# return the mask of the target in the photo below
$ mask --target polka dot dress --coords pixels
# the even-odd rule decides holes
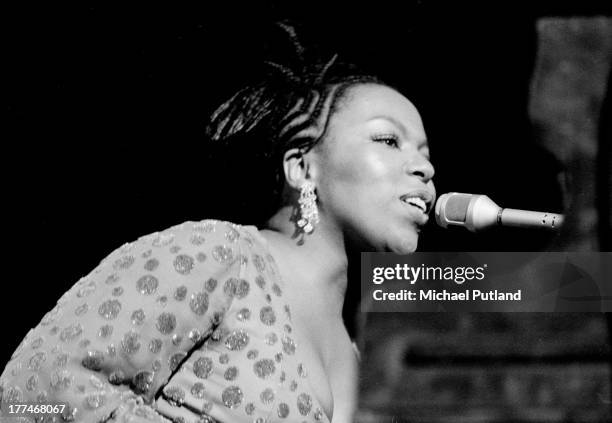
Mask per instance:
[[[28,334],[15,352],[0,378],[0,396],[4,405],[27,403],[66,403],[63,411],[47,421],[104,422],[167,422],[192,423],[215,422],[328,422],[310,386],[297,341],[292,333],[290,309],[283,299],[283,286],[275,264],[256,228],[240,226],[225,222],[207,220],[200,222],[190,222],[144,237],[113,252],[96,269],[73,286]],[[12,421],[34,422],[34,418],[24,417]]]

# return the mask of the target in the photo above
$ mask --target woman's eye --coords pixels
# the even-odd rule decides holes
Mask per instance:
[[[392,135],[382,135],[373,137],[374,142],[379,142],[395,148],[399,147],[399,143],[397,137],[396,137]]]

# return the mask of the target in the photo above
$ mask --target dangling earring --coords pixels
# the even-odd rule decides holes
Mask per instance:
[[[316,195],[314,191],[315,187],[313,182],[307,181],[300,186],[300,195],[298,201],[300,208],[300,217],[297,222],[298,227],[308,234],[312,233],[315,225],[319,222],[319,216],[316,201]]]

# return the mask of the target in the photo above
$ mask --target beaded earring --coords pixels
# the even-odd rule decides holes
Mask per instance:
[[[312,233],[315,225],[319,222],[319,216],[316,201],[315,187],[313,182],[307,181],[300,186],[300,195],[298,201],[300,208],[300,217],[297,222],[298,227],[308,234]]]

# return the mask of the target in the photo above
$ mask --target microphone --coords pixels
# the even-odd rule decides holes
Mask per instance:
[[[563,224],[564,216],[560,214],[506,208],[502,208],[485,195],[481,195],[451,192],[441,195],[435,204],[435,215],[437,224],[446,229],[449,225],[462,226],[473,232],[495,226],[501,226],[531,228],[543,228],[551,230],[556,230]]]

